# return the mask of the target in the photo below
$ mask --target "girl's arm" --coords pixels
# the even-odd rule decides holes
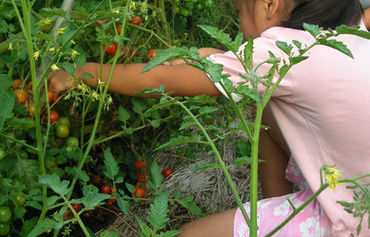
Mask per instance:
[[[136,91],[146,88],[147,89],[159,88],[163,84],[166,91],[173,91],[176,96],[193,96],[203,94],[213,96],[219,95],[221,94],[204,72],[186,64],[172,65],[160,65],[147,72],[142,73],[145,64],[118,64],[115,68],[110,85],[109,90],[115,92],[125,95],[132,96],[137,96]],[[94,63],[87,63],[75,73],[75,76],[79,78],[87,85],[92,87],[96,87],[98,83],[98,77],[100,74],[100,64]],[[72,80],[69,79],[72,77],[62,70],[58,70],[51,74],[49,84],[50,90],[55,93],[71,88],[75,85]],[[103,65],[102,70],[102,80],[106,81],[112,65]],[[93,75],[93,79],[82,78],[81,76],[83,72],[87,72]],[[153,97],[153,95],[141,95],[148,97]]]

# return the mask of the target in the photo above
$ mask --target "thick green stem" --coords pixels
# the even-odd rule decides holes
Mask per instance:
[[[163,26],[165,33],[164,31],[167,41],[170,41],[170,33],[168,25],[169,27],[169,25],[167,21],[166,15],[165,2],[164,0],[159,0],[160,15]]]
[[[218,161],[224,174],[228,184],[235,198],[236,202],[239,207],[248,226],[250,226],[250,221],[247,213],[239,196],[235,186],[233,182],[225,164],[221,156],[218,151],[218,150],[213,141],[209,136],[207,132],[190,110],[185,106],[182,102],[176,101],[176,104],[183,108],[189,115],[192,118],[203,134],[208,142]]]

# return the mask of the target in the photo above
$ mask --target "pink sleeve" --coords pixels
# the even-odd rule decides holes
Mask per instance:
[[[241,64],[236,57],[231,51],[221,54],[214,54],[208,57],[214,63],[222,64],[224,74],[230,74],[229,80],[236,86],[245,80],[239,75],[245,72]],[[283,54],[281,50],[275,45],[275,40],[270,39],[262,37],[259,37],[254,40],[254,45],[253,62],[255,66],[269,58],[269,51],[273,53],[277,58],[283,58]],[[278,87],[273,96],[275,97],[292,96],[293,82],[291,74],[292,73],[288,73],[285,77],[280,83]],[[267,74],[272,64],[263,64],[258,71],[261,76]],[[260,95],[264,93],[266,87],[261,84],[259,85],[258,92]],[[225,93],[219,83],[215,83],[216,87],[225,95]],[[233,95],[234,99],[238,101],[241,99],[240,95]],[[274,74],[273,83],[278,79],[278,75]],[[243,44],[239,50],[243,50],[246,44]]]

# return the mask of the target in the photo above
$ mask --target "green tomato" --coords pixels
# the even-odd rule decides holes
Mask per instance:
[[[8,223],[0,223],[0,236],[5,236],[9,233],[10,229],[10,224]]]
[[[24,160],[28,159],[29,156],[27,152],[23,150],[19,153],[19,158],[23,159]]]
[[[7,206],[1,206],[0,209],[0,223],[4,223],[9,221],[11,219],[12,213],[9,207]]]
[[[22,194],[19,194],[15,196],[13,200],[14,204],[17,206],[23,206],[25,204],[26,200]]]
[[[67,126],[69,129],[71,126],[70,120],[66,117],[60,117],[58,123],[58,124],[62,124]]]
[[[1,161],[4,157],[5,159],[6,153],[4,150],[0,148],[0,159]]]
[[[66,141],[66,145],[72,147],[78,147],[79,143],[78,139],[75,137],[71,136],[69,137],[68,137]]]
[[[61,138],[64,138],[68,136],[69,135],[69,131],[70,131],[68,126],[64,124],[58,124],[56,128],[56,135]]]

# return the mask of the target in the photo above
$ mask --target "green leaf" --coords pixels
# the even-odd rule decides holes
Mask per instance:
[[[247,67],[247,68],[249,71],[252,70],[253,66],[253,48],[254,50],[253,44],[254,46],[253,38],[254,37],[250,36],[247,43],[244,48],[244,62]]]
[[[344,43],[339,41],[333,40],[320,39],[318,40],[321,45],[324,45],[335,49],[343,53],[352,58],[353,58],[353,56],[349,49],[347,47]]]
[[[70,182],[67,180],[61,181],[59,176],[58,176],[55,174],[51,175],[41,176],[39,176],[39,183],[47,185],[55,192],[61,195],[65,195],[68,193],[69,189],[68,187]]]
[[[152,236],[152,232],[154,232],[146,225],[144,221],[142,221],[139,217],[135,216],[136,219],[139,225],[141,231],[140,232],[140,236]]]
[[[103,231],[100,235],[100,237],[119,237],[120,235],[119,233],[105,230],[106,231]]]
[[[164,228],[169,220],[167,214],[169,210],[168,209],[168,193],[166,192],[161,192],[153,201],[153,202],[150,206],[150,208],[149,215],[147,219],[149,223],[153,226],[154,229],[159,230]]]
[[[205,104],[215,104],[216,102],[217,101],[213,98],[209,96],[205,95],[198,95],[200,96],[189,97],[185,97],[186,101],[189,102]]]
[[[75,71],[76,70],[74,65],[72,63],[64,62],[65,63],[61,63],[59,66],[70,75],[74,75]]]
[[[345,25],[341,25],[341,26],[336,27],[335,31],[336,30],[338,34],[350,34],[358,36],[366,39],[370,39],[370,32],[362,30],[361,31],[359,26],[349,27]]]
[[[156,56],[154,57],[147,63],[142,72],[146,72],[153,68],[154,67],[168,61],[179,58],[183,58],[185,56],[189,55],[189,49],[185,47],[180,47],[182,48],[177,48],[161,49],[163,50],[158,49],[154,52],[156,52]]]
[[[118,114],[120,121],[124,122],[128,120],[130,117],[130,113],[125,109],[121,106],[119,106],[118,110]]]
[[[126,182],[125,185],[127,189],[128,189],[130,193],[133,193],[135,190],[135,186],[134,186],[131,184]]]
[[[61,198],[57,196],[49,196],[51,197],[47,197],[46,206],[49,207],[55,204],[56,202],[57,201]]]
[[[118,207],[119,205],[120,210],[128,216],[130,216],[130,211],[129,213],[130,208],[130,204],[129,201],[122,198],[118,198],[117,201]]]
[[[202,106],[199,110],[200,115],[201,114],[212,113],[219,110],[219,109],[215,107],[205,106],[203,108]]]
[[[91,73],[85,72],[83,72],[81,77],[85,79],[93,79],[94,77]]]
[[[16,218],[19,219],[23,218],[26,212],[26,209],[23,207],[14,207],[13,210],[14,213]]]
[[[194,198],[191,196],[185,196],[180,199],[176,199],[177,202],[188,210],[193,214],[197,215],[198,216],[205,216],[205,215],[201,210],[194,202]]]
[[[76,167],[72,167],[68,166],[65,168],[65,172],[75,175],[78,175],[78,177],[81,181],[86,182],[90,181],[89,180],[89,177],[85,171],[84,170],[80,170]]]
[[[289,56],[291,55],[293,47],[292,45],[289,45],[285,42],[280,41],[276,41],[275,43],[277,46],[279,48],[286,54]]]
[[[244,96],[246,96],[252,99],[257,102],[257,103],[262,104],[262,100],[259,94],[254,90],[250,88],[246,85],[243,85],[236,88],[238,94],[240,94]]]
[[[134,98],[131,98],[133,105],[133,111],[139,114],[142,114],[143,111],[146,110],[147,106],[141,99],[133,97]]]
[[[10,118],[14,116],[12,112],[15,104],[16,98],[14,91],[11,89],[12,81],[8,76],[4,74],[0,74],[0,102],[1,106],[0,113],[0,129],[1,129],[5,121]]]
[[[238,152],[243,156],[250,156],[251,154],[251,146],[250,142],[240,141],[241,140],[237,141],[236,146]]]
[[[193,170],[194,171],[204,170],[214,168],[220,168],[220,166],[216,163],[203,163],[205,164],[201,164],[195,167]]]
[[[303,61],[309,58],[308,56],[298,56],[296,57],[291,57],[290,60],[291,64],[296,65],[294,64],[298,64],[298,63]]]
[[[21,236],[27,236],[32,230],[36,225],[37,223],[37,217],[34,217],[34,218],[27,220],[23,223],[22,228],[22,232]]]
[[[84,185],[83,188],[83,193],[84,197],[80,199],[82,200],[81,201],[85,207],[86,208],[90,210],[92,210],[97,206],[98,206],[102,205],[104,200],[110,199],[110,195],[101,193],[98,192],[98,188],[93,185]]]
[[[37,224],[27,236],[28,237],[36,237],[47,231],[52,230],[58,223],[55,221],[51,219],[45,218],[47,219],[41,220],[37,223]]]
[[[112,154],[109,147],[104,152],[104,160],[105,168],[104,175],[111,180],[114,181],[116,175],[117,177],[119,170],[118,164]]]
[[[204,25],[199,25],[199,27],[213,38],[216,39],[216,40],[227,48],[234,51],[232,40],[229,35],[225,33],[221,30],[219,30],[216,28],[212,26]]]
[[[169,230],[171,231],[162,232],[156,235],[156,237],[172,237],[177,235],[181,233],[181,231],[179,230]]]
[[[323,29],[323,28],[316,25],[315,25],[304,23],[303,26],[304,30],[308,31],[315,39],[316,37]]]
[[[190,143],[195,143],[200,141],[200,138],[197,136],[185,137],[187,136],[177,136],[179,137],[171,138],[169,142],[163,144],[156,148],[155,151],[161,150],[169,147],[174,146]]]
[[[152,177],[152,180],[154,187],[152,188],[156,189],[160,188],[162,185],[163,177],[161,173],[161,170],[156,162],[154,161],[151,165],[150,169]]]
[[[41,11],[45,16],[59,16],[64,17],[66,14],[66,12],[59,8],[42,8]]]

